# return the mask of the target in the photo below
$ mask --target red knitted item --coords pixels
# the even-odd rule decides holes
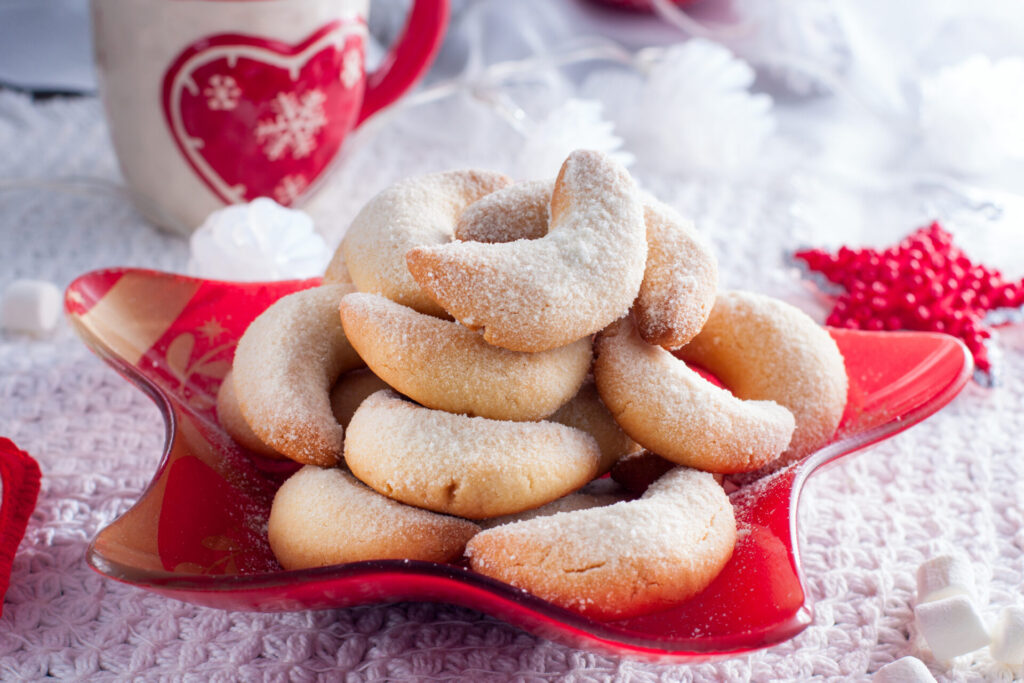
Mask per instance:
[[[41,473],[37,462],[27,453],[20,450],[10,439],[0,438],[0,474],[3,484],[2,502],[0,502],[0,614],[2,614],[2,599],[9,585],[11,571],[16,551],[25,533],[29,518],[34,510],[40,487]]]

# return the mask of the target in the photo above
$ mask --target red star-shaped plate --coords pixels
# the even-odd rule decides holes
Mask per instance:
[[[964,346],[951,336],[916,332],[883,333],[830,329],[845,359],[850,388],[845,414],[833,441],[800,463],[743,486],[730,496],[743,533],[725,570],[701,595],[663,612],[611,622],[591,620],[457,564],[393,560],[368,561],[304,570],[284,571],[273,557],[266,536],[266,521],[276,488],[297,466],[249,453],[231,440],[216,421],[215,397],[239,336],[253,318],[276,299],[317,282],[232,283],[201,280],[145,270],[115,269],[85,274],[70,285],[65,303],[70,322],[89,347],[154,400],[167,422],[167,442],[152,481],[132,508],[96,536],[86,558],[99,573],[180,600],[234,610],[276,611],[333,608],[401,600],[445,601],[482,610],[538,635],[587,649],[649,658],[694,661],[722,657],[776,644],[796,635],[811,622],[811,609],[800,570],[796,541],[797,502],[804,481],[819,468],[914,425],[944,406],[962,389],[972,370]],[[210,320],[218,320],[223,334],[205,335]]]
[[[1016,309],[1024,305],[1024,281],[1008,282],[998,270],[975,263],[953,244],[952,235],[935,222],[910,234],[898,244],[884,249],[853,249],[843,246],[835,254],[819,249],[797,251],[793,257],[806,263],[809,270],[820,273],[829,281],[843,287],[825,324],[837,327],[877,331],[886,330],[910,330],[940,332],[958,337],[966,344],[973,357],[976,368],[983,373],[991,372],[991,361],[986,343],[992,334],[985,317],[996,309]]]

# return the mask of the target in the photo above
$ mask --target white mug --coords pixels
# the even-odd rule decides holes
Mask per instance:
[[[394,101],[423,75],[438,48],[447,22],[449,0],[415,0],[404,32],[376,72],[367,74],[363,65],[368,0],[91,0],[94,43],[101,90],[111,135],[121,169],[139,209],[155,224],[189,234],[209,213],[226,205],[268,196],[286,206],[301,203],[313,193],[349,131],[374,112]]]

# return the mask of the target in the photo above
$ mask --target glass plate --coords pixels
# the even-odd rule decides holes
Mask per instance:
[[[298,466],[256,456],[236,445],[218,425],[215,415],[215,393],[230,364],[236,342],[250,321],[278,297],[316,284],[316,280],[266,283],[217,282],[137,269],[108,269],[82,275],[66,292],[66,310],[73,327],[93,351],[155,401],[166,421],[166,446],[153,478],[136,505],[95,537],[86,557],[93,568],[108,577],[184,601],[226,609],[272,611],[333,608],[407,600],[444,601],[481,610],[545,638],[596,651],[658,659],[693,661],[731,655],[776,644],[796,635],[812,621],[800,571],[795,528],[798,497],[805,479],[820,467],[914,425],[947,404],[966,383],[973,367],[961,342],[941,334],[830,330],[845,357],[850,383],[848,406],[834,441],[798,464],[746,485],[731,495],[743,533],[728,565],[712,585],[697,597],[664,612],[612,622],[590,620],[462,566],[409,561],[369,561],[309,570],[284,571],[275,560],[266,539],[266,522],[275,489]]]

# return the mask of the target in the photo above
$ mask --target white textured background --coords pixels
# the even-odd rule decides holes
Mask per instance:
[[[923,658],[939,680],[1011,680],[1022,673],[995,665],[984,650],[948,665],[933,661],[911,625],[915,570],[920,562],[939,551],[958,550],[968,554],[981,581],[985,614],[991,620],[1004,605],[1024,605],[1024,448],[1018,445],[1024,424],[1024,325],[1002,330],[1002,384],[991,390],[972,384],[947,408],[923,424],[810,479],[800,511],[800,548],[816,619],[801,636],[772,649],[708,665],[653,665],[595,655],[543,641],[477,612],[443,605],[405,604],[277,615],[231,613],[179,603],[104,579],[86,567],[83,556],[90,537],[130,506],[148,481],[161,452],[164,426],[150,401],[100,362],[64,326],[42,341],[0,332],[0,432],[37,458],[43,469],[42,493],[16,560],[0,623],[0,680],[33,680],[49,675],[63,679],[336,680],[857,680],[907,653]],[[115,264],[182,270],[187,257],[186,242],[148,227],[117,188],[120,179],[96,99],[33,101],[26,96],[0,90],[0,288],[20,277],[49,279],[63,287],[83,271]],[[823,314],[782,255],[800,245],[895,240],[934,214],[934,205],[909,195],[837,187],[809,172],[762,173],[753,178],[710,180],[662,176],[641,162],[634,169],[649,190],[694,217],[717,248],[724,286],[754,288],[791,299],[821,318]],[[517,139],[493,137],[464,102],[448,101],[367,132],[326,189],[331,209],[320,212],[321,230],[335,240],[363,201],[392,179],[421,170],[476,164],[504,168]],[[484,131],[460,145],[424,131],[432,116],[467,123],[453,128]],[[957,238],[985,253],[996,252],[983,232],[960,230]],[[864,218],[850,235],[847,213],[835,207],[853,207]],[[798,121],[779,109],[780,124]]]

